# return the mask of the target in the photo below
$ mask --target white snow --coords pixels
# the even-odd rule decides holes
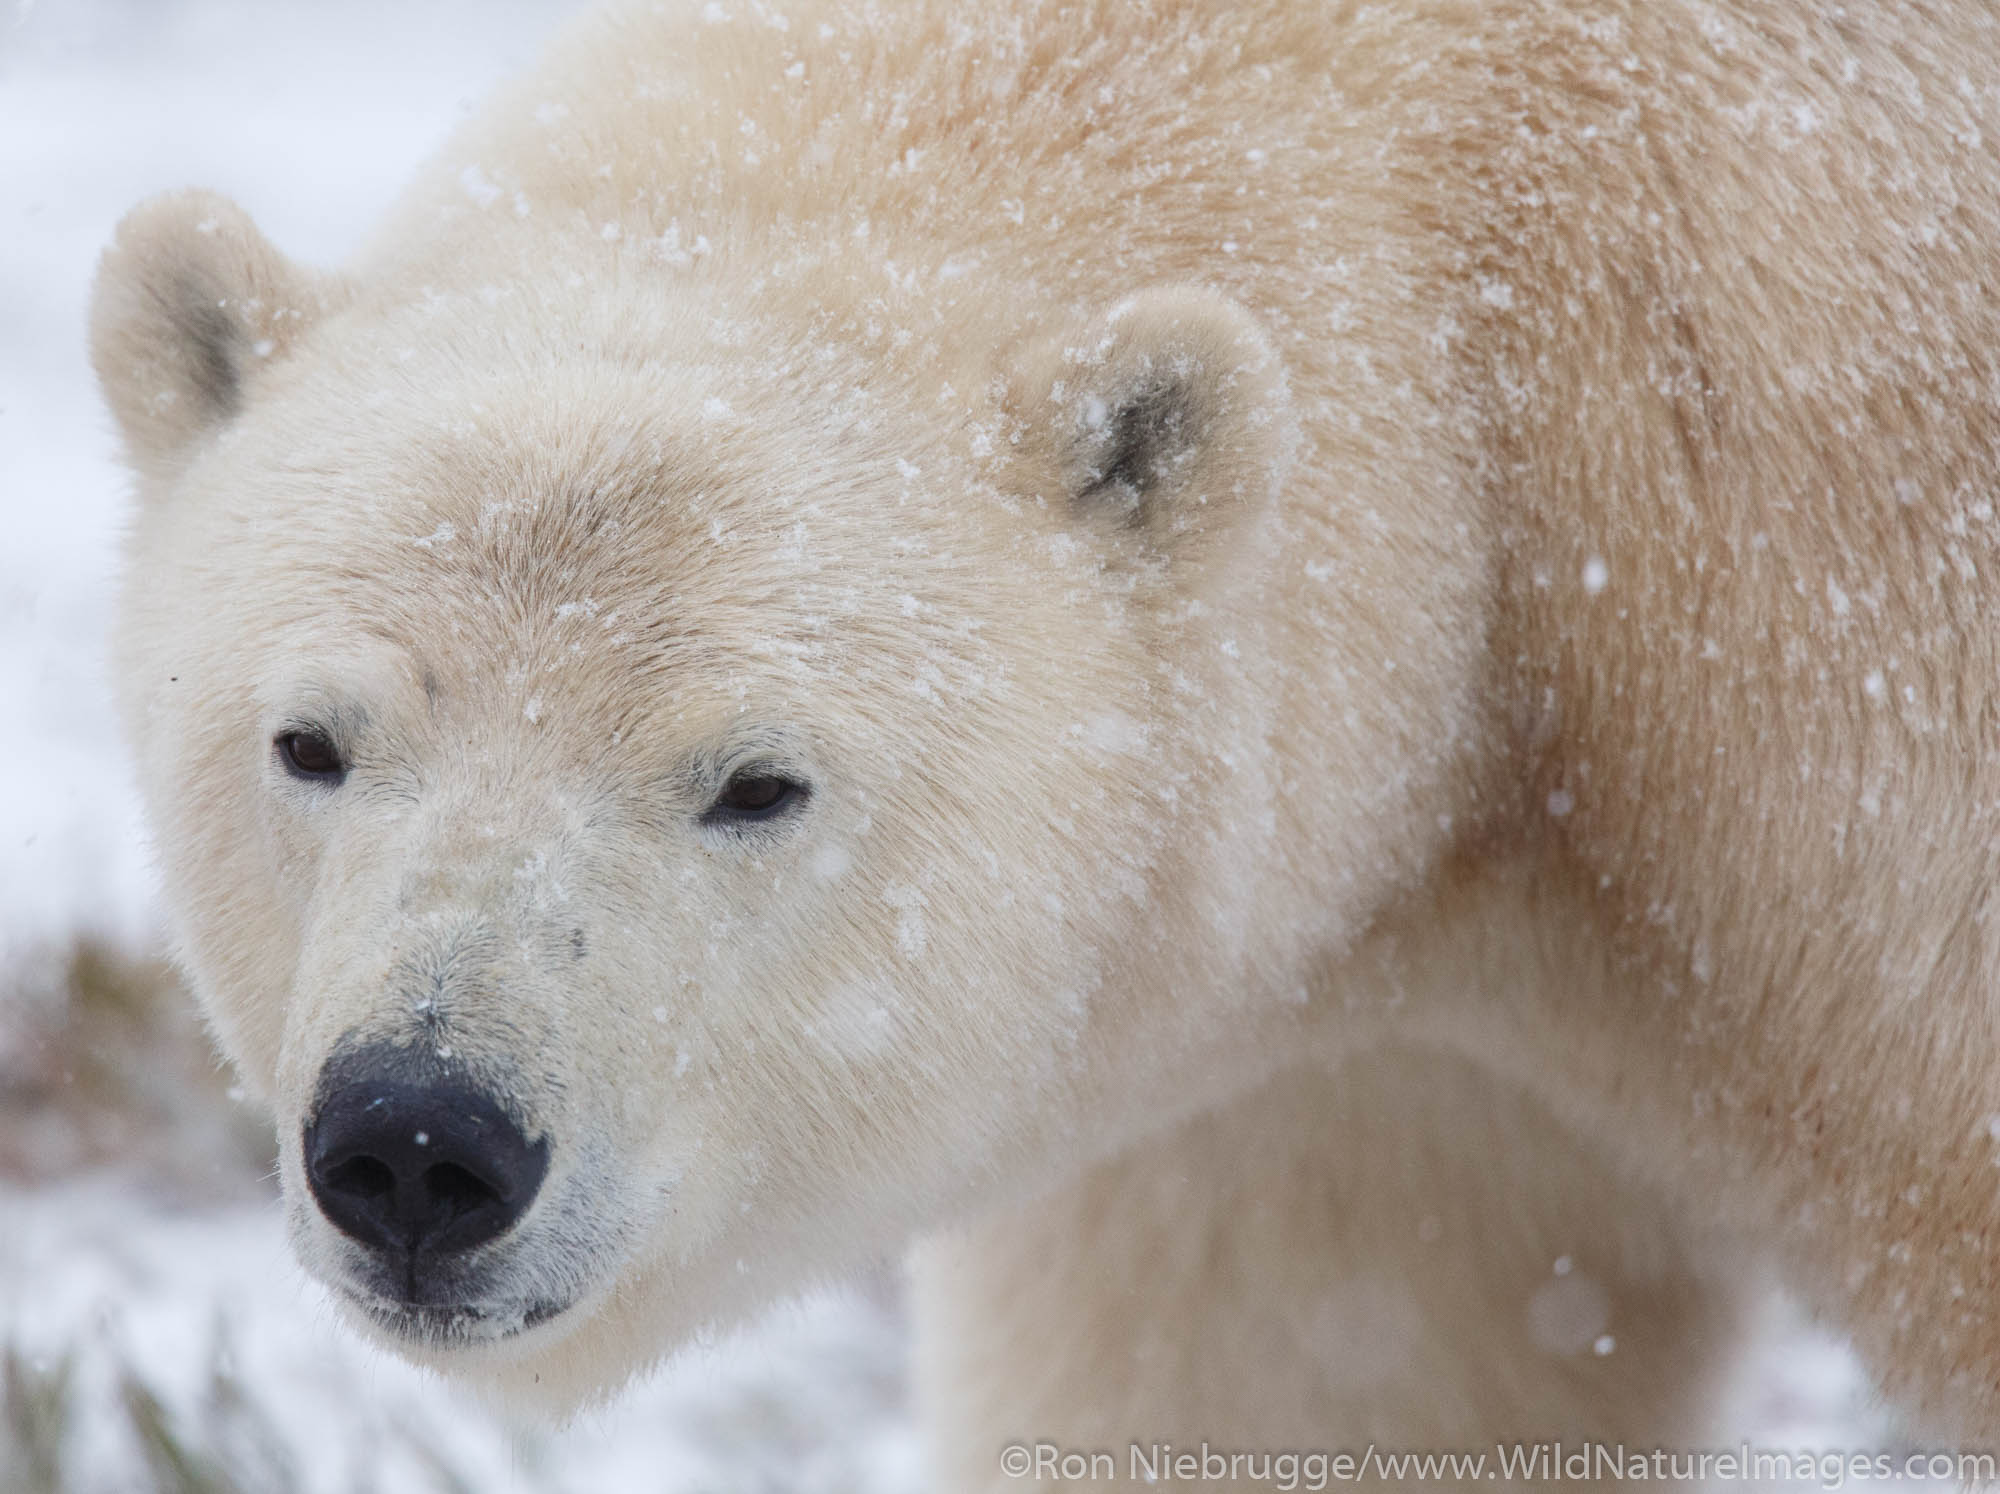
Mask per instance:
[[[284,1464],[284,1479],[256,1486],[298,1494],[342,1494],[360,1488],[426,1494],[455,1486],[434,1472],[439,1467],[479,1494],[582,1494],[641,1489],[781,1489],[828,1494],[915,1494],[922,1488],[916,1444],[900,1408],[900,1322],[878,1299],[859,1292],[822,1294],[776,1312],[754,1330],[690,1351],[617,1402],[566,1427],[504,1426],[485,1406],[428,1374],[367,1347],[338,1321],[332,1301],[293,1266],[274,1204],[180,1214],[142,1211],[121,1186],[87,1182],[27,1192],[0,1190],[0,1330],[44,1374],[68,1356],[78,1402],[98,1412],[71,1426],[67,1473],[75,1493],[133,1489],[139,1454],[115,1414],[121,1374],[134,1370],[192,1442],[224,1430],[230,1388],[247,1395]]]

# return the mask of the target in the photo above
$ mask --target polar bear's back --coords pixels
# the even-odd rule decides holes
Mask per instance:
[[[1958,779],[1996,674],[1988,600],[1995,449],[2000,105],[1964,60],[2000,50],[1990,6],[1896,5],[1496,3],[996,6],[964,0],[895,7],[687,0],[587,18],[533,75],[471,123],[413,190],[363,266],[407,286],[431,265],[491,259],[495,274],[599,273],[728,292],[790,327],[841,316],[896,369],[963,378],[1054,308],[1087,307],[1149,282],[1198,281],[1232,294],[1266,321],[1291,373],[1306,441],[1288,497],[1288,561],[1266,592],[1291,635],[1278,652],[1303,673],[1283,736],[1296,756],[1334,762],[1343,715],[1407,711],[1409,750],[1487,732],[1532,755],[1531,816],[1632,904],[1703,922],[1690,880],[1791,888],[1805,906],[1837,897],[1827,860],[1898,856],[1966,828],[1919,824],[1931,782]],[[1485,704],[1426,714],[1404,680],[1311,677],[1334,633],[1372,634],[1441,681],[1472,677]],[[1492,587],[1504,598],[1491,641],[1477,621]],[[1955,854],[1984,871],[1981,829]],[[1497,532],[1497,574],[1472,553]]]

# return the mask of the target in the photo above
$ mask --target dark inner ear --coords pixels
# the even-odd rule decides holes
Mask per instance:
[[[1142,522],[1145,496],[1170,475],[1174,466],[1186,460],[1199,445],[1200,436],[1193,392],[1184,380],[1166,374],[1152,376],[1127,392],[1100,429],[1087,435],[1086,481],[1076,494],[1079,503],[1109,502],[1134,523]]]
[[[1079,477],[1073,488],[1075,503],[1082,509],[1107,509],[1134,528],[1149,523],[1149,498],[1173,488],[1200,451],[1209,425],[1206,406],[1191,369],[1148,367],[1119,391],[1108,411],[1087,410],[1072,461]]]
[[[239,362],[244,340],[241,324],[229,315],[211,288],[194,276],[178,278],[170,290],[171,301],[162,308],[176,336],[191,354],[190,371],[204,409],[220,420],[233,417],[240,407],[241,385]]]

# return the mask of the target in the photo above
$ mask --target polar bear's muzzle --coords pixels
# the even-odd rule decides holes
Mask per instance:
[[[377,1043],[340,1050],[323,1069],[302,1137],[303,1169],[313,1201],[328,1222],[365,1250],[365,1293],[348,1293],[385,1328],[426,1339],[493,1336],[506,1330],[483,1305],[494,1245],[527,1214],[549,1169],[549,1137],[531,1139],[498,1097],[462,1067],[439,1059],[427,1045]],[[552,1316],[560,1305],[535,1304],[508,1315],[521,1320]]]

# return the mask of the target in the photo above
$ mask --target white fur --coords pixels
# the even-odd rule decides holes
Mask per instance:
[[[1705,1433],[1746,1260],[1768,1259],[1855,1338],[1893,1396],[1941,1435],[2000,1436],[1994,885],[2000,172],[1996,18],[1984,0],[1563,3],[766,6],[731,1],[593,19],[455,141],[343,276],[291,267],[226,203],[186,196],[140,209],[105,262],[97,363],[145,484],[120,635],[129,716],[178,910],[181,950],[224,1046],[275,1107],[296,1240],[310,1268],[339,1283],[346,1249],[300,1189],[298,1132],[317,1069],[343,1035],[424,1036],[505,1075],[554,1156],[542,1202],[494,1251],[519,1301],[574,1295],[555,1322],[481,1347],[406,1351],[560,1405],[601,1393],[699,1327],[931,1230],[920,1271],[926,1396],[952,1487],[979,1487],[1007,1437],[1313,1444],[1590,1432],[1655,1442]],[[814,792],[783,827],[739,837],[698,820],[719,779],[746,761],[786,763]],[[300,713],[344,722],[357,767],[337,791],[287,781],[269,744]],[[1543,1291],[1555,1255],[1586,1263],[1594,1287]],[[1617,1353],[1578,1347],[1600,1317]]]

